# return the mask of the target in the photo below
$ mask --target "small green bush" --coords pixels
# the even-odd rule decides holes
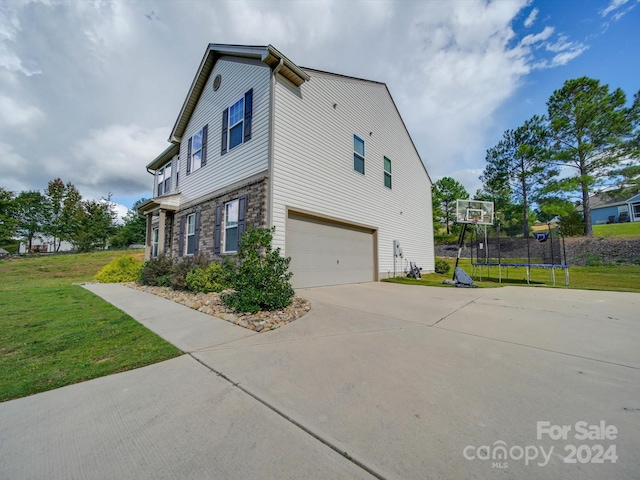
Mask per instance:
[[[586,260],[586,266],[595,267],[599,266],[603,266],[603,262],[601,257],[597,255],[589,255]]]
[[[201,255],[196,255],[185,257],[174,262],[171,274],[170,287],[176,290],[188,290],[186,278],[190,272],[197,268],[206,269],[209,265],[210,261]]]
[[[171,281],[172,271],[174,264],[174,260],[170,257],[163,255],[145,262],[144,263],[140,272],[138,280],[140,284],[152,286],[169,286]]]
[[[189,291],[206,293],[211,292],[219,292],[231,286],[226,273],[222,264],[213,261],[208,267],[204,268],[197,266],[186,275],[186,287]]]
[[[449,263],[444,260],[440,259],[436,259],[435,264],[435,272],[439,274],[445,274],[449,272],[450,268],[450,267]]]
[[[276,310],[284,308],[291,304],[291,300],[294,295],[294,291],[290,283],[290,279],[293,274],[287,271],[291,258],[285,258],[280,255],[280,249],[272,250],[272,241],[274,229],[251,229],[242,236],[237,255],[239,263],[233,279],[234,293],[223,295],[222,299],[226,305],[238,311],[252,313],[262,310]]]
[[[95,279],[103,283],[111,283],[130,282],[138,280],[140,272],[142,268],[142,262],[130,255],[125,255],[114,260],[105,266],[95,275]]]

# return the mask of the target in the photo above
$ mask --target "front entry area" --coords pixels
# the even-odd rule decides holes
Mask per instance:
[[[292,212],[289,212],[286,225],[285,244],[286,255],[291,257],[290,271],[294,273],[291,282],[294,288],[298,288],[368,282],[376,281],[376,245],[374,229],[336,222]]]

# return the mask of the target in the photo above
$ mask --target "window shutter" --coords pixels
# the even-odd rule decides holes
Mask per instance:
[[[246,230],[246,214],[247,196],[243,195],[238,198],[238,241],[241,237]]]
[[[227,147],[228,139],[227,141],[228,133],[228,118],[229,110],[228,108],[223,111],[222,129],[221,150],[221,155],[224,155],[227,151]]]
[[[203,127],[202,134],[202,155],[201,165],[203,168],[206,164],[207,158],[207,148],[208,128],[208,124]]]
[[[184,253],[185,227],[185,223],[186,217],[182,216],[180,220],[179,236],[178,249],[178,256],[182,257]]]
[[[217,204],[215,213],[214,236],[214,247],[213,254],[220,254],[221,250],[221,233],[222,211],[222,204]]]
[[[197,211],[195,215],[195,222],[194,243],[194,255],[198,254],[199,250],[199,241],[200,219],[200,211]]]
[[[187,174],[189,174],[191,170],[191,165],[192,161],[191,157],[192,143],[192,138],[189,138],[188,142],[188,146],[187,165]]]
[[[252,125],[252,106],[253,88],[245,94],[244,105],[245,110],[244,123],[244,142],[245,142],[251,139]]]

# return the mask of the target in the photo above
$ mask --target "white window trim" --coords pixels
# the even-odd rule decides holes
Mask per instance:
[[[152,258],[157,258],[158,256],[159,234],[159,227],[153,227],[152,232],[152,249],[151,254]]]
[[[239,227],[238,225],[238,221],[236,218],[235,226],[228,226],[227,221],[228,220],[227,213],[227,206],[232,204],[235,202],[237,205],[236,211],[239,209],[239,199],[235,199],[224,204],[224,222],[223,220],[224,228],[223,227],[224,232],[222,242],[222,253],[237,253],[237,248],[234,250],[226,250],[227,230],[235,228],[237,232]]]
[[[186,226],[185,232],[186,236],[185,254],[190,256],[194,255],[194,252],[189,252],[189,237],[192,236],[194,237],[193,248],[195,251],[195,243],[196,213],[191,214],[187,215]],[[191,234],[190,232],[190,219],[192,219],[193,231]]]
[[[364,172],[361,172],[357,170],[356,171],[355,164],[352,165],[353,169],[353,171],[359,174],[364,176],[366,171],[366,145],[364,140],[357,135],[355,134],[353,135],[354,145],[353,152],[354,156],[359,156],[357,157],[362,158]],[[355,149],[355,142],[356,138],[362,142],[363,146],[363,153],[365,154],[361,155]]]
[[[169,193],[171,189],[171,184],[172,166],[172,162],[168,162],[163,168],[165,177],[164,180],[164,185],[163,189],[165,194]],[[167,169],[169,170],[167,173]]]
[[[203,143],[204,145],[203,138],[203,134],[204,128],[199,129],[192,137],[191,144],[191,155],[189,159],[190,165],[190,172],[192,173],[202,168],[202,157]],[[200,151],[200,164],[196,169],[194,162],[194,156]],[[196,150],[195,147],[195,143],[194,139],[200,134],[200,148]]]
[[[390,190],[392,190],[393,185],[392,166],[392,160],[385,156],[383,158],[383,185]],[[387,159],[389,162],[390,169],[388,172],[386,169],[386,163]],[[390,181],[390,186],[386,186],[386,181],[387,175]]]
[[[245,108],[245,96],[243,95],[228,107],[228,112],[227,146],[227,151],[231,151],[232,149],[238,147],[244,143],[244,131],[245,127],[244,123],[245,115],[244,116]],[[231,144],[231,130],[239,124],[242,124],[241,133],[241,141],[236,145],[232,147]],[[231,124],[231,108],[240,102],[242,102],[241,114],[240,120],[235,123]]]

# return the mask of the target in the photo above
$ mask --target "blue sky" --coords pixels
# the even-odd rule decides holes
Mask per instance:
[[[485,152],[500,139],[504,130],[521,125],[532,114],[544,114],[546,99],[568,79],[586,75],[625,91],[629,101],[640,88],[640,0],[514,0],[388,1],[346,0],[274,1],[220,0],[215,2],[102,0],[69,2],[30,0],[0,2],[0,186],[11,190],[44,189],[48,181],[58,177],[74,183],[86,198],[99,198],[111,192],[122,213],[137,199],[151,195],[152,179],[144,167],[168,145],[166,141],[208,42],[275,46],[298,65],[386,82],[433,180],[450,175],[463,183],[472,195],[480,185],[478,178],[484,167]]]

